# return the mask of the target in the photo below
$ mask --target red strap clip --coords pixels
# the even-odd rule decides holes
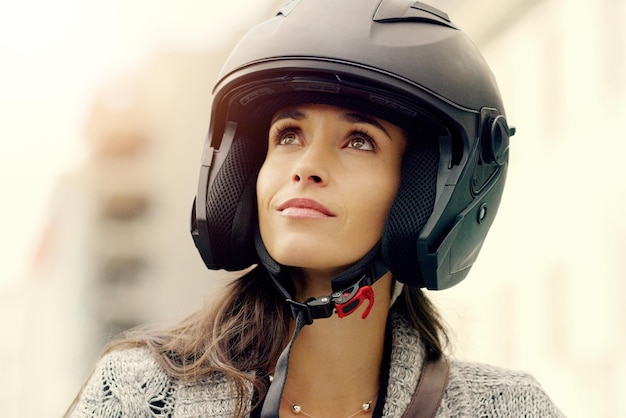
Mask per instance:
[[[365,309],[362,315],[362,319],[365,319],[369,314],[371,310],[374,303],[374,292],[370,285],[361,287],[354,296],[347,301],[341,304],[336,303],[335,306],[339,317],[342,318],[352,313],[360,307],[365,300],[369,301],[368,305]],[[344,294],[347,298],[350,294]]]

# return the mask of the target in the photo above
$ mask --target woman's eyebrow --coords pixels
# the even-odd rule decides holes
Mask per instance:
[[[283,119],[287,119],[302,120],[306,118],[306,114],[300,110],[295,108],[290,109],[286,109],[282,111],[273,117],[270,124],[272,125],[278,121]]]
[[[388,132],[380,122],[374,118],[368,115],[360,113],[354,112],[347,112],[342,115],[342,119],[348,122],[353,123],[360,123],[369,124],[383,131],[391,140],[391,136]]]
[[[340,119],[350,123],[358,123],[369,124],[381,130],[387,136],[391,139],[391,135],[379,121],[369,115],[357,112],[344,112]],[[280,112],[272,118],[271,125],[282,119],[286,119],[301,120],[306,119],[307,116],[305,112],[297,108],[290,108]]]

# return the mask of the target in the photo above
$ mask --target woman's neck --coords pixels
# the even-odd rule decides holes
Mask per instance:
[[[317,320],[312,324],[304,327],[295,342],[291,352],[288,377],[285,388],[281,410],[281,416],[290,416],[292,404],[298,404],[306,414],[316,417],[335,417],[344,418],[356,412],[363,403],[373,401],[369,412],[373,411],[379,387],[381,365],[383,358],[386,325],[391,295],[391,274],[386,274],[373,285],[375,302],[369,315],[364,319],[360,318],[366,306],[361,306],[357,311],[343,318],[334,315],[330,318]],[[320,281],[307,280],[308,283],[317,283],[314,290],[298,286],[298,297],[316,297],[331,293],[312,293],[323,291],[319,285]]]

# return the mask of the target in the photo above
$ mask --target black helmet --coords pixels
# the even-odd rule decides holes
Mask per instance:
[[[205,264],[211,269],[239,270],[259,262],[254,238],[257,225],[255,182],[265,156],[269,118],[278,108],[297,103],[322,103],[357,109],[383,118],[404,128],[411,141],[405,157],[400,188],[391,208],[380,245],[383,263],[399,281],[412,286],[442,289],[455,285],[465,277],[476,258],[499,206],[507,170],[509,138],[515,131],[507,126],[499,91],[491,71],[474,45],[449,19],[446,14],[423,3],[409,0],[292,0],[274,17],[249,31],[230,55],[215,86],[209,131],[203,155],[197,196],[192,216],[192,235]]]

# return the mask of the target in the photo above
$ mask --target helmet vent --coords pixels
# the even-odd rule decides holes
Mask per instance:
[[[444,12],[433,7],[427,4],[417,1],[412,5],[411,4],[411,8],[414,9],[426,12],[434,15],[448,22],[450,22],[449,16]]]
[[[373,17],[373,21],[381,23],[404,22],[411,21],[424,22],[438,24],[454,28],[455,27],[451,22],[447,14],[431,6],[421,2],[416,1],[411,4],[405,0],[383,0],[380,4]]]

